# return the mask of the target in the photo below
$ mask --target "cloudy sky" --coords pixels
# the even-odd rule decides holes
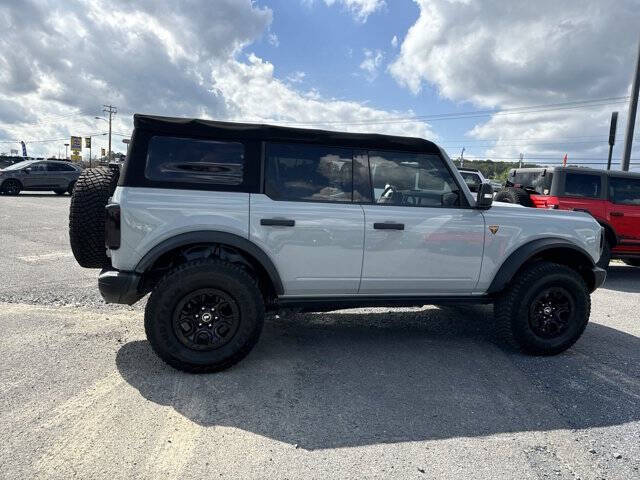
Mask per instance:
[[[426,137],[437,141],[454,157],[465,147],[465,157],[512,161],[522,151],[527,159],[544,163],[558,162],[566,152],[574,163],[598,163],[606,159],[609,117],[614,109],[621,113],[614,159],[621,155],[629,91],[640,32],[640,0],[335,0],[2,0],[0,10],[0,152],[8,152],[24,139],[30,155],[57,155],[69,135],[93,135],[96,147],[106,145],[106,122],[97,119],[105,102],[118,107],[114,128],[114,150],[124,150],[121,140],[130,134],[133,112],[274,123],[354,131],[370,131]],[[639,147],[632,154],[640,170]]]

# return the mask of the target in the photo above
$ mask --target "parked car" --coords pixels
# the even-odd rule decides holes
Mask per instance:
[[[82,171],[79,167],[71,163],[62,161],[50,161],[28,160],[16,163],[0,170],[0,193],[7,195],[18,195],[22,190],[31,191],[53,191],[60,196],[66,193],[71,194],[75,184]]]
[[[640,174],[617,171],[609,171],[578,167],[556,167],[554,168],[526,168],[510,170],[506,188],[496,194],[495,200],[501,202],[516,203],[526,206],[539,208],[588,212],[604,227],[606,235],[603,254],[599,262],[600,267],[606,268],[612,258],[617,258],[632,266],[640,267]]]
[[[466,168],[458,168],[458,169],[464,181],[472,192],[477,193],[481,185],[487,181],[479,170]]]
[[[162,359],[177,369],[193,372],[210,372],[228,368],[247,355],[259,339],[265,312],[293,308],[311,312],[370,306],[411,306],[429,304],[493,303],[500,334],[529,353],[551,355],[569,348],[581,336],[589,319],[590,293],[604,282],[606,272],[595,265],[601,255],[603,229],[590,215],[579,212],[538,210],[524,216],[521,205],[492,204],[493,192],[490,184],[482,184],[474,196],[443,149],[424,139],[134,115],[132,143],[123,169],[89,168],[79,178],[71,200],[69,231],[74,258],[85,268],[103,268],[97,283],[106,302],[132,304],[150,293],[145,312],[145,330],[151,346]]]

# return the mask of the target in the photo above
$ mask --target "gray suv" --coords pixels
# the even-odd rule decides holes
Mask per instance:
[[[19,162],[0,170],[0,193],[6,195],[18,195],[22,190],[33,191],[53,191],[60,196],[66,193],[71,194],[75,184],[82,171],[79,167],[68,162],[58,161],[27,160]]]
[[[445,152],[433,143],[423,139],[136,115],[129,151],[123,169],[86,169],[74,189],[70,211],[70,239],[75,258],[86,268],[104,268],[97,282],[105,301],[131,305],[149,293],[144,323],[149,343],[162,359],[176,368],[193,372],[224,370],[246,356],[258,340],[266,311],[289,309],[313,312],[359,307],[440,304],[493,304],[500,335],[529,353],[554,355],[570,347],[582,335],[590,315],[590,293],[604,282],[606,272],[596,266],[603,244],[603,228],[587,213],[553,210],[535,210],[509,204],[493,205],[493,187],[483,182],[474,196]]]

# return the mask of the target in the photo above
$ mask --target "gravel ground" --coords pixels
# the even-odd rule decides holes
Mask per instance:
[[[97,292],[95,271],[79,268],[70,255],[66,226],[70,198],[36,194],[16,198],[0,197],[0,314],[2,363],[0,367],[0,477],[5,478],[386,478],[623,479],[640,478],[640,269],[614,265],[605,286],[593,294],[592,320],[581,340],[570,351],[552,358],[527,357],[504,349],[493,340],[490,307],[399,309],[360,309],[268,319],[259,345],[241,364],[221,374],[193,376],[177,372],[161,363],[150,350],[142,329],[143,302],[133,307],[104,305]]]

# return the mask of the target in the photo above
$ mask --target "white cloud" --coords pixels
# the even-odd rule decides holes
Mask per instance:
[[[364,58],[359,67],[361,69],[365,72],[367,80],[371,82],[377,78],[379,68],[382,64],[384,56],[380,50],[373,51],[368,49],[364,49]]]
[[[381,9],[386,5],[385,0],[324,0],[324,3],[328,6],[332,6],[335,4],[340,4],[351,13],[359,22],[366,22],[369,15]],[[313,0],[301,0],[304,5],[311,6],[316,2]]]
[[[92,118],[101,113],[101,104],[108,103],[118,106],[113,131],[128,136],[131,128],[131,117],[134,112],[222,119],[292,122],[326,122],[322,126],[338,121],[354,124],[373,119],[384,120],[413,113],[378,110],[356,102],[327,98],[316,90],[298,91],[304,72],[298,72],[283,82],[275,77],[273,65],[253,55],[242,61],[247,46],[269,31],[272,15],[269,9],[258,7],[250,0],[218,0],[212,17],[210,1],[201,0],[185,10],[178,2],[167,0],[109,1],[97,0],[67,4],[63,11],[54,0],[16,1],[0,5],[0,81],[0,141],[61,139],[57,142],[28,142],[29,153],[34,155],[55,154],[68,136],[105,132],[106,123]],[[336,125],[338,129],[375,131],[434,137],[428,125],[422,121],[406,125]],[[106,143],[103,134],[94,138],[94,152]],[[125,150],[120,136],[114,136],[115,150]],[[8,151],[18,145],[2,143],[0,151]]]
[[[421,14],[402,42],[400,53],[389,69],[396,80],[416,94],[426,86],[435,86],[443,97],[484,107],[506,107],[563,102],[580,99],[626,96],[631,77],[640,21],[640,3],[636,0],[601,0],[597,2],[542,0],[535,2],[511,2],[507,5],[503,0],[416,0]],[[587,110],[569,110],[544,114],[493,117],[490,121],[472,131],[472,135],[482,138],[519,138],[544,139],[553,134],[554,138],[565,135],[606,135],[608,114],[613,109],[625,109],[621,104]],[[595,154],[592,147],[585,143],[580,149],[585,153]],[[496,153],[507,155],[508,149],[496,147]]]
[[[304,79],[306,77],[306,73],[301,71],[297,71],[286,77],[287,81],[294,84],[301,83]]]
[[[268,36],[268,41],[271,45],[275,47],[279,47],[280,43],[278,38],[276,34],[274,33],[270,33]]]
[[[391,44],[393,48],[397,48],[398,46],[398,37],[395,35],[394,35],[391,41]]]

